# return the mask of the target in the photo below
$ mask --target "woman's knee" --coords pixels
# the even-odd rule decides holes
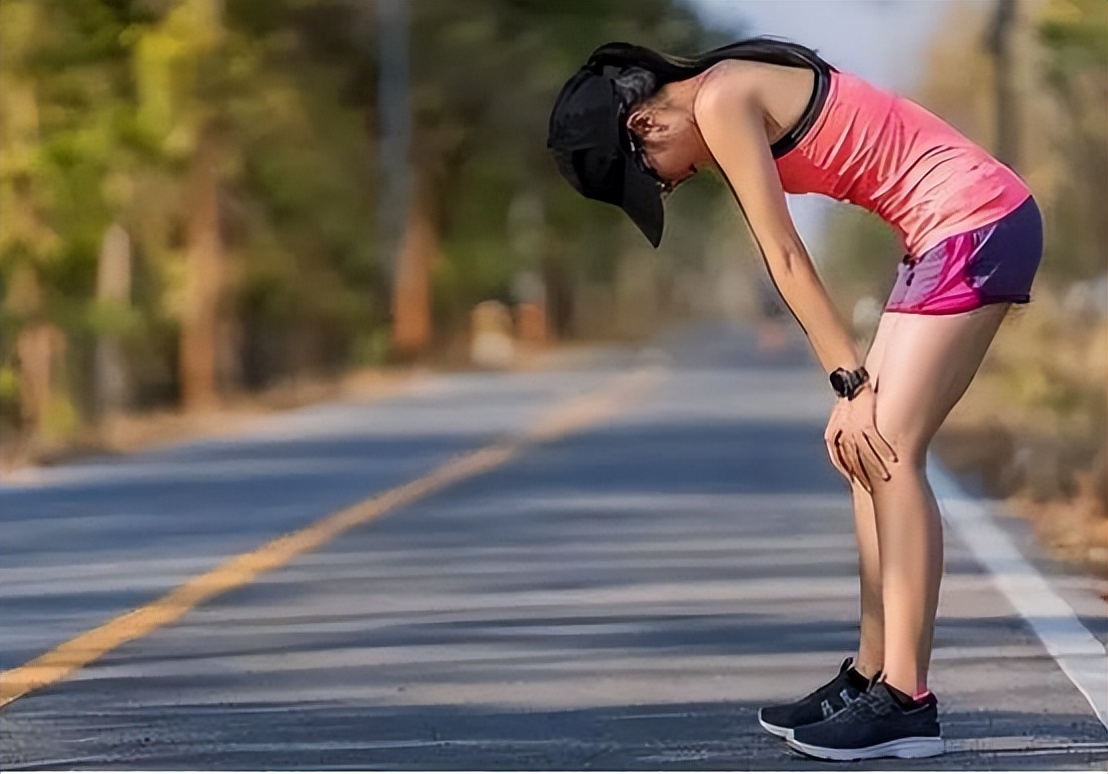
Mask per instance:
[[[875,424],[877,430],[895,450],[899,461],[896,465],[921,469],[925,466],[927,450],[935,434],[970,383],[1003,315],[999,305],[993,305],[972,313],[944,316],[897,315],[894,342],[890,341],[881,359],[878,372],[874,374]]]
[[[891,463],[885,462],[891,475],[896,469],[921,470],[925,467],[927,451],[931,441],[932,434],[926,429],[911,421],[911,417],[883,410],[878,399],[874,425],[878,433],[894,449],[895,461]]]
[[[913,451],[905,452],[894,446],[897,451],[897,460],[890,464],[886,463],[886,470],[889,476],[889,481],[881,480],[874,480],[872,475],[871,482],[876,486],[900,480],[909,475],[915,477],[924,476],[926,464],[926,453]]]

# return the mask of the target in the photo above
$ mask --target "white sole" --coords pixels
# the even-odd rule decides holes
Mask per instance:
[[[827,760],[846,761],[885,757],[906,758],[921,758],[938,756],[945,752],[945,741],[940,737],[917,737],[895,740],[866,748],[850,749],[829,748],[806,744],[789,735],[786,739],[790,747],[811,756]]]
[[[785,739],[790,739],[793,733],[793,729],[778,726],[768,723],[762,719],[760,711],[758,719],[761,726],[770,733]]]

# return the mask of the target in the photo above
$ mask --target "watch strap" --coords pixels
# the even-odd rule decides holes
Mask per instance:
[[[869,374],[863,365],[852,372],[844,368],[837,368],[830,377],[833,388],[839,396],[852,400],[869,379]]]

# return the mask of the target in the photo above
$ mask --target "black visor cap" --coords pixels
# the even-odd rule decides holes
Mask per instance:
[[[550,116],[547,146],[551,149],[560,172],[577,191],[588,198],[616,205],[623,209],[655,248],[659,245],[664,227],[664,210],[659,183],[638,167],[628,150],[623,123],[626,110],[612,84],[610,76],[587,67],[577,72],[565,85],[557,97]]]

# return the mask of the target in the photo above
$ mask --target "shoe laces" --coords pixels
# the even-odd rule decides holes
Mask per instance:
[[[847,703],[843,710],[832,717],[837,721],[843,723],[863,722],[888,715],[893,710],[887,697],[883,697],[873,689],[881,681],[882,673],[878,670],[870,679],[866,690],[851,701]]]
[[[831,719],[841,723],[867,722],[890,714],[890,708],[887,702],[882,701],[877,695],[870,693],[861,695],[851,702],[840,712]]]

